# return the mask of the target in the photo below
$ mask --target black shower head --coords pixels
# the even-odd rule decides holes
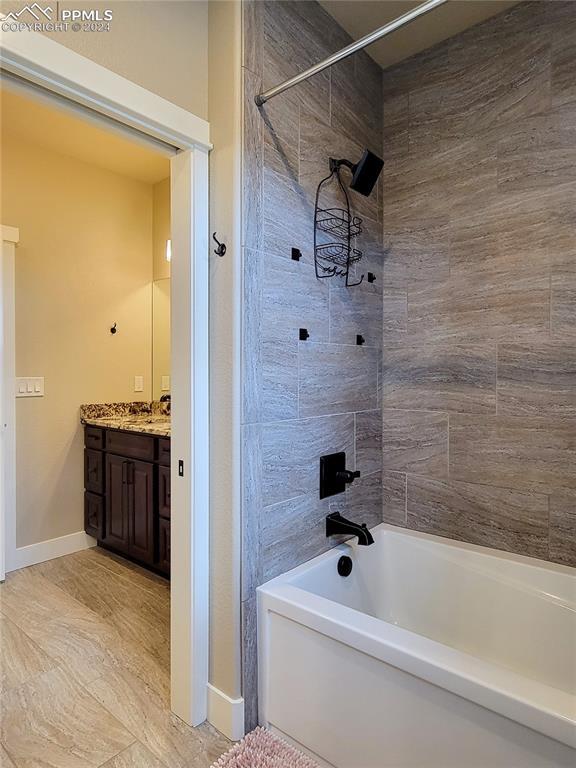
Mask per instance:
[[[353,176],[350,187],[354,190],[365,196],[369,196],[371,193],[383,167],[383,160],[368,150],[366,148],[361,159],[353,168]]]
[[[330,158],[330,168],[332,172],[342,166],[346,166],[351,170],[353,175],[350,187],[354,190],[365,196],[369,196],[371,193],[381,171],[383,166],[383,160],[370,151],[366,149],[362,157],[358,163],[354,164],[351,161],[344,159],[337,160]]]

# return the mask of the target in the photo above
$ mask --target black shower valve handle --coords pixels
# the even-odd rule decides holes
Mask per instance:
[[[336,477],[348,484],[353,483],[355,479],[359,478],[361,475],[360,471],[343,470],[336,472]]]

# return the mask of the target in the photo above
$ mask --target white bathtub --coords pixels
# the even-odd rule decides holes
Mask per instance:
[[[574,768],[576,764],[576,575],[573,569],[383,525],[372,530],[376,543],[371,547],[341,546],[262,586],[258,591],[260,721],[316,757],[321,764],[343,768]],[[354,568],[348,578],[337,575],[337,561],[344,553],[352,557]]]

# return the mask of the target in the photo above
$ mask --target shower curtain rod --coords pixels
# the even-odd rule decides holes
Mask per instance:
[[[263,106],[267,101],[294,86],[373,43],[446,2],[448,0],[428,0],[420,5],[337,52],[322,61],[299,74],[268,90],[255,96],[255,103],[259,106]]]

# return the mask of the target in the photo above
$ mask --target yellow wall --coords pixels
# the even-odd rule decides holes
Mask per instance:
[[[208,4],[206,0],[103,0],[84,2],[72,0],[49,4],[55,8],[58,4],[60,11],[69,8],[112,10],[114,15],[108,32],[71,31],[47,33],[52,39],[86,57],[205,119],[207,118],[208,102],[207,72],[208,68]],[[18,0],[1,0],[0,9],[4,12],[21,9],[25,3]]]
[[[225,258],[215,257],[211,241],[210,304],[210,372],[211,424],[210,445],[212,471],[210,489],[211,555],[211,628],[210,682],[233,698],[241,696],[240,664],[240,544],[238,435],[233,427],[238,417],[240,319],[238,309],[240,298],[240,167],[242,83],[241,76],[241,4],[236,0],[222,0],[209,3],[209,120],[214,147],[210,156],[210,233],[217,232],[219,239],[228,245]]]
[[[17,399],[17,546],[22,546],[83,530],[83,440],[78,411],[80,403],[151,398],[151,314],[153,186],[26,143],[12,135],[2,135],[2,223],[20,228],[20,242],[16,257],[16,376],[45,376],[45,398]],[[145,392],[134,394],[134,375],[145,375]],[[117,321],[118,333],[112,336],[108,330]]]

